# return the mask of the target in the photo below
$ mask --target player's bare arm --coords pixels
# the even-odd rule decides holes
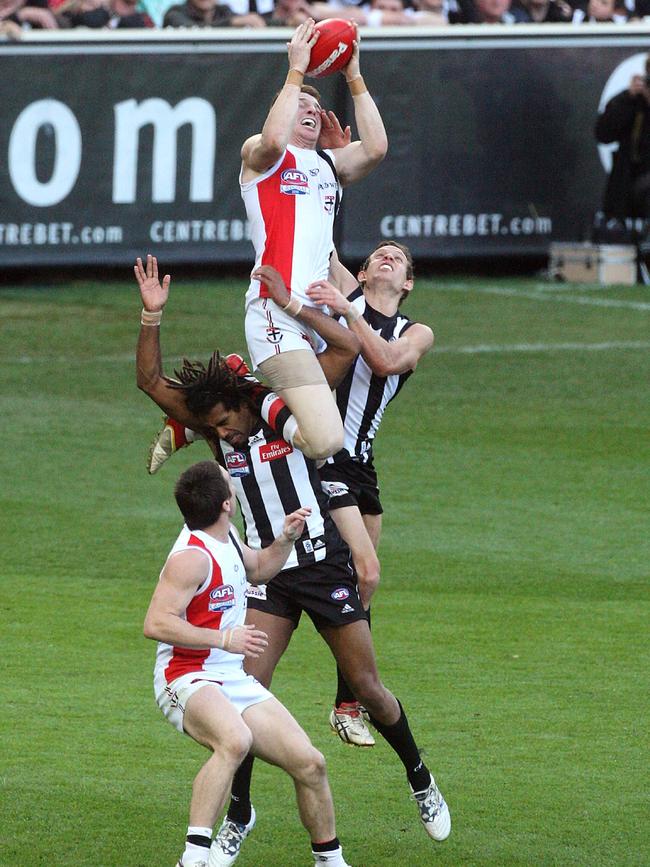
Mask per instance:
[[[242,168],[242,181],[246,183],[270,168],[284,153],[292,133],[298,110],[302,77],[308,67],[312,47],[317,41],[319,34],[314,29],[314,20],[309,18],[296,29],[288,46],[289,75],[268,114],[261,133],[246,140],[241,150]],[[292,80],[291,70],[296,70],[296,82]]]
[[[311,507],[302,507],[285,517],[282,533],[278,536],[270,546],[259,550],[254,550],[242,544],[242,553],[248,581],[252,584],[261,584],[267,582],[281,571],[295,543],[303,533],[305,522],[311,513]]]
[[[357,335],[317,309],[302,305],[295,313],[295,317],[317,332],[327,344],[327,348],[317,357],[329,385],[333,390],[340,384],[360,350],[360,342]],[[264,282],[273,301],[293,316],[289,293],[279,272],[270,266],[261,266],[252,275]]]
[[[183,395],[169,385],[163,372],[160,342],[160,322],[154,322],[157,315],[162,313],[168,299],[171,276],[166,274],[161,284],[159,280],[157,258],[147,254],[145,265],[139,257],[134,267],[134,274],[139,287],[143,306],[143,314],[136,352],[136,372],[138,388],[145,392],[165,413],[184,425],[194,430],[200,430],[203,424],[194,416],[188,412]],[[150,323],[146,323],[147,313],[151,314]]]
[[[327,281],[322,280],[311,283],[307,290],[307,295],[317,304],[326,305],[333,311],[345,317],[348,327],[359,337],[361,344],[361,354],[375,375],[384,377],[393,374],[398,374],[415,369],[421,357],[432,348],[434,340],[433,332],[429,327],[420,323],[413,324],[404,335],[395,341],[388,342],[373,330],[348,299],[333,285]]]
[[[186,609],[197,589],[208,577],[210,565],[206,552],[199,550],[178,551],[170,557],[164,567],[150,603],[144,622],[144,636],[175,646],[194,648],[219,648],[254,659],[261,655],[268,643],[266,634],[252,626],[239,626],[225,630],[197,627],[187,622],[184,616]]]
[[[334,250],[330,258],[329,277],[329,282],[335,286],[345,297],[349,296],[353,291],[357,289],[359,282],[351,272],[341,263],[336,250]]]
[[[368,175],[385,157],[388,147],[387,135],[378,109],[366,87],[360,72],[359,49],[359,37],[357,36],[352,57],[343,71],[353,97],[356,124],[360,139],[334,151],[337,173],[342,185],[346,186]]]

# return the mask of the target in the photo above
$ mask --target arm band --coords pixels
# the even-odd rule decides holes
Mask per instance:
[[[283,310],[293,317],[297,317],[301,310],[303,305],[297,297],[292,296],[289,301],[284,307]]]
[[[360,75],[352,79],[347,81],[349,88],[350,92],[353,97],[368,92],[367,88],[364,81],[363,77]]]
[[[304,76],[303,72],[295,68],[291,68],[288,73],[285,82],[285,84],[295,85],[299,87],[303,85]]]
[[[162,316],[162,310],[158,311],[148,311],[143,308],[141,314],[141,324],[147,326],[159,326],[161,322]]]
[[[361,317],[361,313],[354,305],[350,304],[348,311],[343,315],[348,325],[351,325]]]

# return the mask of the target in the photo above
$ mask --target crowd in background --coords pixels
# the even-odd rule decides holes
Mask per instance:
[[[625,23],[650,16],[650,0],[314,0],[227,0],[190,0],[180,3],[175,0],[0,0],[0,31],[17,38],[24,29],[64,29],[77,28],[229,27],[262,28],[269,26],[296,26],[308,17],[318,20],[335,17],[347,18],[365,27],[398,26],[439,26],[459,24],[580,23],[589,22]]]

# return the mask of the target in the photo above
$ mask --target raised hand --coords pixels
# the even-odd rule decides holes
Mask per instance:
[[[326,306],[332,311],[338,314],[345,315],[351,306],[349,300],[334,286],[326,280],[320,280],[312,283],[307,288],[306,293],[310,299],[320,306]]]
[[[319,147],[322,149],[332,149],[341,148],[351,143],[351,129],[349,125],[343,129],[337,117],[334,112],[321,110],[321,131],[319,139]]]
[[[283,533],[287,540],[293,543],[299,539],[303,532],[306,519],[311,515],[311,507],[301,507],[301,508],[286,516],[283,528]]]
[[[140,289],[143,306],[147,311],[157,312],[162,310],[168,299],[171,276],[168,274],[164,276],[162,286],[159,281],[157,257],[148,254],[146,258],[146,268],[138,256],[134,269],[135,277]]]
[[[289,63],[290,69],[296,69],[304,73],[309,66],[311,50],[316,43],[320,35],[319,31],[315,30],[315,22],[313,18],[307,18],[304,22],[297,27],[292,37],[291,41],[287,43]]]

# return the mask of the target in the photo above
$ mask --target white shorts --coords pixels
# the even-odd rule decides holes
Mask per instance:
[[[286,313],[269,298],[255,298],[247,302],[245,316],[245,333],[249,355],[254,370],[258,370],[260,364],[268,358],[286,351],[310,349],[318,355],[327,346],[324,340],[313,330]]]
[[[218,688],[241,715],[248,707],[271,698],[272,694],[253,677],[245,673],[243,669],[231,673],[199,671],[188,673],[167,684],[162,672],[154,674],[154,689],[156,701],[164,715],[177,730],[184,733],[183,719],[187,701],[197,690],[209,684],[214,688]]]

